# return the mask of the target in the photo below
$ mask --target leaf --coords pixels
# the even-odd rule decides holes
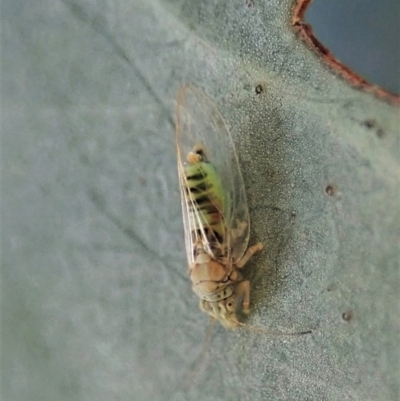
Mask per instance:
[[[355,88],[331,71],[297,34],[291,24],[293,3],[289,0],[251,1],[88,1],[76,0],[23,2],[16,0],[3,2],[3,60],[2,251],[2,400],[197,400],[396,400],[399,392],[398,244],[399,230],[399,107]],[[301,331],[314,328],[313,334],[296,337],[271,337],[250,328],[230,332],[210,323],[199,310],[187,276],[174,147],[173,120],[176,93],[183,82],[201,87],[218,103],[235,140],[248,195],[252,225],[251,242],[263,241],[265,248],[244,270],[252,285],[252,310],[247,324],[275,331]]]

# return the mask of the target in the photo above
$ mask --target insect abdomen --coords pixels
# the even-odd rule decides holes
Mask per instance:
[[[224,242],[225,233],[224,210],[224,194],[220,179],[213,166],[209,162],[200,161],[186,166],[185,168],[187,199],[191,223],[191,226],[197,229],[210,230],[210,241],[217,239],[219,243]]]

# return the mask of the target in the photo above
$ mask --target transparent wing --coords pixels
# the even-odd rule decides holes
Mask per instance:
[[[249,237],[249,217],[244,184],[233,141],[223,118],[213,101],[200,90],[192,86],[183,86],[178,93],[176,123],[176,140],[183,215],[185,233],[186,249],[189,263],[193,262],[193,251],[194,241],[198,240],[197,235],[201,235],[201,239],[206,242],[209,238],[208,234],[203,228],[203,232],[198,230],[198,225],[201,215],[191,219],[189,211],[190,207],[193,202],[186,190],[187,184],[185,173],[185,167],[187,163],[187,156],[197,144],[204,148],[207,160],[214,168],[220,179],[224,194],[224,201],[223,210],[225,226],[225,255],[234,262],[240,259],[247,248]],[[199,233],[193,235],[193,231]]]

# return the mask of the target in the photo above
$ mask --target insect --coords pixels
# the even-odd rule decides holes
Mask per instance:
[[[250,310],[250,282],[243,279],[240,270],[256,251],[261,250],[263,246],[260,242],[248,248],[250,221],[243,179],[233,141],[224,120],[217,107],[201,90],[191,86],[183,86],[179,92],[177,102],[176,129],[176,139],[178,168],[185,234],[185,244],[193,290],[200,297],[200,309],[219,321],[227,328],[233,328],[243,324],[238,321],[237,314],[240,310],[247,315]]]

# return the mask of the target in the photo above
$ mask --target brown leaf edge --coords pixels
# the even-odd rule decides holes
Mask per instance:
[[[394,94],[376,85],[369,83],[366,79],[355,73],[348,67],[344,65],[338,60],[333,55],[314,35],[311,25],[304,22],[304,18],[306,11],[312,0],[295,0],[295,4],[293,10],[292,25],[305,42],[317,53],[318,53],[326,64],[346,80],[353,86],[370,93],[384,100],[397,105],[400,105],[400,95]]]

